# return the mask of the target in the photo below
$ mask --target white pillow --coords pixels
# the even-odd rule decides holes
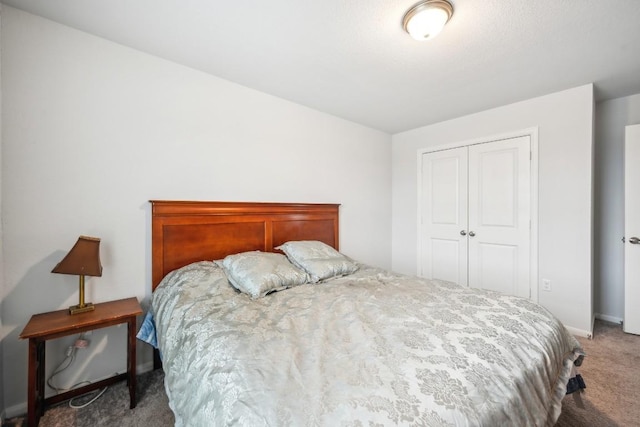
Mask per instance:
[[[358,270],[358,266],[332,247],[320,241],[289,241],[276,248],[284,252],[292,263],[306,271],[309,275],[313,283],[332,278],[351,274]]]
[[[283,254],[254,251],[226,256],[220,263],[232,285],[239,290],[249,295],[254,299],[262,297],[271,292],[281,290],[309,282],[307,273],[291,264]]]

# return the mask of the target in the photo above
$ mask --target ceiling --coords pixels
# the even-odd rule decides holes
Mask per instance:
[[[506,104],[594,82],[597,101],[640,93],[640,0],[452,0],[454,15],[441,34],[433,40],[418,43],[403,31],[401,24],[404,13],[414,4],[415,0],[255,0],[233,1],[210,0],[1,0],[6,4],[98,36],[278,97],[392,134]]]

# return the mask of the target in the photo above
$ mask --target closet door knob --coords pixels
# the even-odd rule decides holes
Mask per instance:
[[[466,236],[466,234],[467,234],[465,230],[461,230],[460,233],[461,236]]]
[[[470,237],[474,237],[475,235],[476,234],[472,231],[470,231],[469,234]]]
[[[636,237],[632,237],[629,239],[629,243],[634,244],[640,244],[640,239]]]

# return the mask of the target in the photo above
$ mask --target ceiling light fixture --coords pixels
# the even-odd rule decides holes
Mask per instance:
[[[417,4],[407,11],[403,19],[403,27],[415,40],[425,40],[433,38],[438,35],[453,14],[453,8],[452,4],[445,0],[426,0]]]

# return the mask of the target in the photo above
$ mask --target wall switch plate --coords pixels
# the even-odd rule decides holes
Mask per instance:
[[[543,279],[542,282],[542,287],[544,291],[550,292],[551,290],[551,281],[548,279]]]

